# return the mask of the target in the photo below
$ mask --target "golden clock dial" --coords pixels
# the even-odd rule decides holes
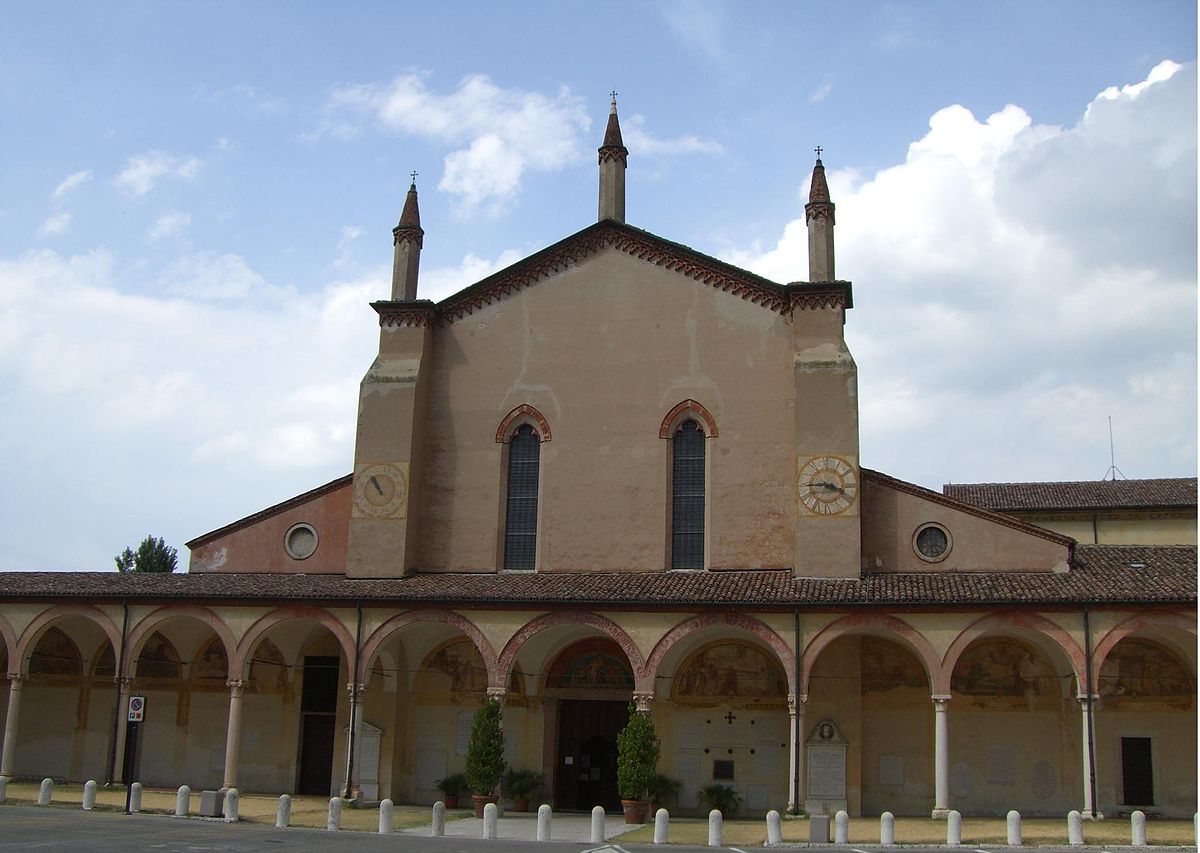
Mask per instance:
[[[358,509],[364,514],[377,517],[391,517],[400,514],[406,498],[407,478],[399,466],[387,463],[380,463],[371,465],[359,471],[355,478],[355,496]]]
[[[828,455],[811,458],[801,467],[798,477],[798,491],[801,502],[809,512],[820,515],[834,515],[842,513],[852,505],[856,499],[858,486],[857,472],[853,464],[841,457]]]

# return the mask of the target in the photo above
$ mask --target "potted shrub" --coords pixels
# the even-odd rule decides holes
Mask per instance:
[[[709,810],[715,809],[721,812],[724,818],[734,817],[740,810],[742,806],[742,800],[735,788],[715,783],[701,789],[699,793],[701,800]]]
[[[504,795],[510,797],[514,800],[514,812],[528,812],[530,804],[530,797],[543,785],[543,776],[535,771],[527,769],[521,769],[509,768],[501,779],[501,790]]]
[[[627,823],[640,824],[646,821],[648,789],[655,775],[657,762],[660,754],[660,743],[649,715],[637,713],[635,707],[631,703],[629,721],[617,737],[618,756],[617,767],[618,789]]]
[[[447,809],[457,808],[459,796],[468,788],[467,776],[460,772],[448,775],[435,783],[443,796],[443,803]]]
[[[681,787],[681,782],[661,774],[656,773],[652,778],[647,788],[647,794],[649,802],[648,815],[654,815],[658,809],[666,806],[667,798],[677,796]]]
[[[500,702],[496,699],[487,697],[475,714],[466,755],[466,777],[477,817],[482,817],[485,804],[498,800],[495,791],[505,768],[504,753],[504,740],[501,726],[502,716]]]

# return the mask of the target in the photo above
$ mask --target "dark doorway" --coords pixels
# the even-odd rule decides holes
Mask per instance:
[[[587,811],[600,804],[608,811],[620,811],[616,772],[617,758],[617,735],[628,720],[628,703],[620,701],[579,701],[565,700],[559,704],[559,735],[555,782],[555,797],[558,809]]]
[[[1147,738],[1121,738],[1123,793],[1124,791],[1123,805],[1154,805],[1153,779],[1151,751],[1151,740]]]
[[[315,794],[326,796],[330,793],[335,736],[335,726],[339,678],[339,658],[335,656],[305,656],[301,702],[301,741],[297,792],[301,794]]]

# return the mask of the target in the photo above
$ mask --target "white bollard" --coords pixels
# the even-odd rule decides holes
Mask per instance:
[[[781,820],[780,813],[776,810],[769,810],[766,816],[767,834],[767,844],[777,844],[782,843]]]
[[[592,810],[591,814],[590,835],[590,843],[603,843],[604,839],[604,834],[605,812],[603,806],[595,806]]]
[[[239,791],[235,788],[230,788],[225,791],[223,809],[223,821],[227,823],[235,823],[239,821]]]
[[[664,808],[659,808],[655,815],[653,844],[668,844],[669,822],[669,812]]]
[[[45,778],[41,783],[37,801],[37,805],[44,806],[51,803],[53,795],[53,780],[49,778]]]
[[[498,809],[496,803],[487,803],[484,808],[483,839],[488,840],[493,840],[497,838],[498,830]]]
[[[329,799],[326,831],[338,831],[340,827],[342,815],[343,803],[341,797],[333,797]]]
[[[1131,815],[1132,845],[1139,847],[1147,845],[1146,822],[1146,816],[1144,812],[1140,810],[1134,810]]]
[[[1194,839],[1198,848],[1200,848],[1200,812],[1194,813]],[[2,785],[0,785],[0,802],[4,802],[4,789]],[[0,777],[0,783],[5,782],[4,777]]]
[[[0,803],[4,803],[6,799],[7,777],[0,776]]]
[[[189,816],[190,806],[190,789],[188,785],[183,785],[178,788],[177,792],[174,816],[185,818]]]
[[[1077,810],[1072,810],[1067,814],[1068,834],[1069,844],[1073,846],[1080,846],[1084,844],[1082,813]]]
[[[378,834],[390,834],[393,832],[394,806],[392,799],[385,798],[380,802],[378,822]]]
[[[134,814],[140,813],[142,804],[142,786],[140,782],[133,782],[130,787],[130,812]]]
[[[880,844],[883,846],[895,846],[895,819],[893,813],[886,811],[881,814],[880,821]]]
[[[292,806],[291,802],[291,798],[288,794],[284,794],[279,797],[276,814],[275,828],[287,828],[290,824],[291,810]]]
[[[957,846],[961,845],[962,837],[962,816],[960,812],[956,810],[951,810],[947,816],[947,846]]]
[[[717,808],[710,811],[708,818],[708,847],[719,847],[723,846],[723,815]]]
[[[551,831],[552,809],[548,804],[543,804],[538,807],[537,816],[536,841],[542,842],[551,840]]]
[[[432,812],[432,820],[431,835],[434,837],[443,837],[445,834],[445,805],[443,801],[438,801],[433,805]]]
[[[1008,846],[1022,846],[1021,820],[1021,816],[1019,812],[1015,810],[1010,810],[1007,814],[1006,822],[1007,824],[1007,842]]]
[[[849,843],[849,814],[844,810],[840,810],[836,812],[834,819],[835,827],[835,844],[845,845]]]
[[[82,810],[93,810],[96,802],[97,784],[95,780],[89,780],[84,785],[82,801]]]

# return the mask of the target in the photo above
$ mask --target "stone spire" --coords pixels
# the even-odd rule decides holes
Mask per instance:
[[[831,202],[823,164],[818,155],[812,175],[809,201],[805,208],[809,240],[809,281],[835,281],[834,246],[835,205]],[[820,155],[820,147],[816,152]]]
[[[393,230],[394,240],[394,261],[392,278],[391,299],[395,301],[411,301],[416,299],[419,263],[424,233],[420,223],[417,191],[415,185],[415,173],[413,173],[413,182],[409,188],[399,223]]]
[[[610,218],[621,222],[625,222],[625,174],[628,154],[628,150],[623,144],[617,113],[616,93],[613,91],[607,126],[602,146],[598,149],[599,175],[599,197],[598,220]]]

